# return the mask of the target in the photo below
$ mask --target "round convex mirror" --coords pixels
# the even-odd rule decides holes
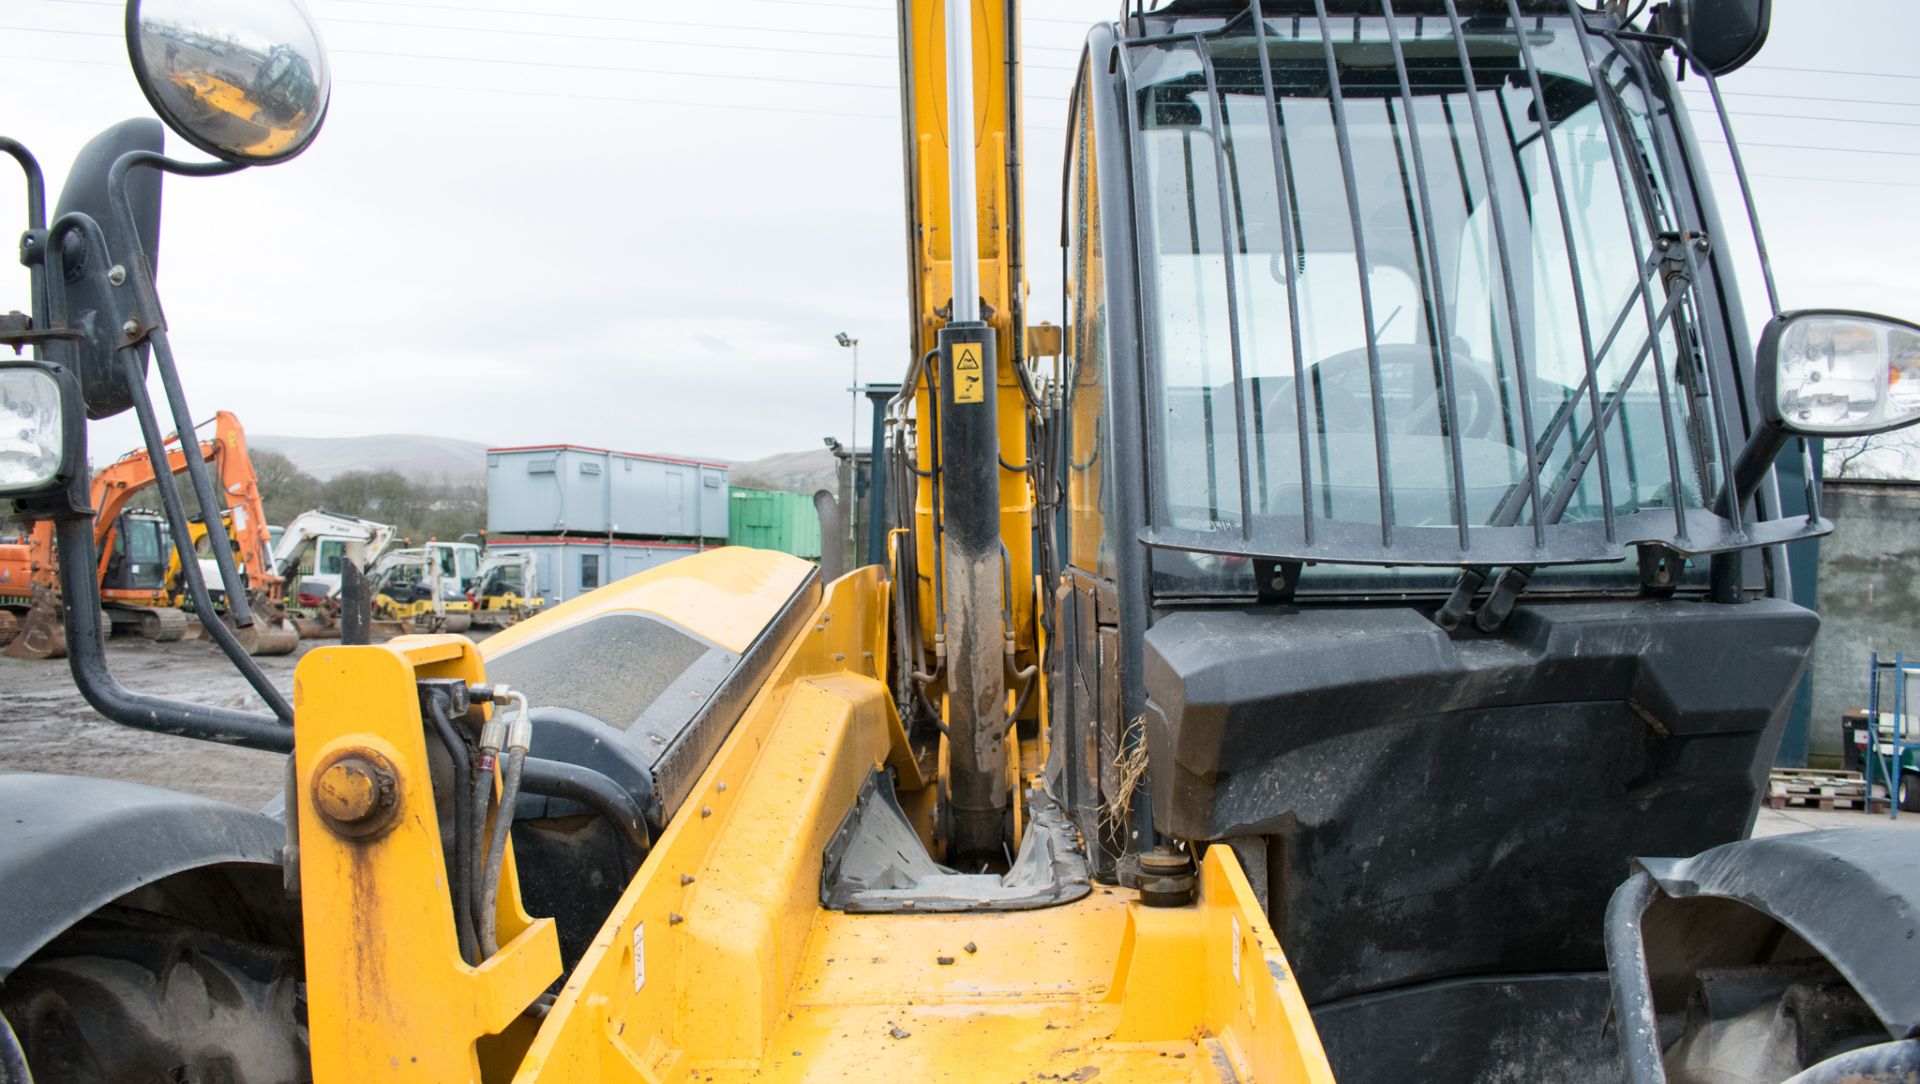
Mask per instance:
[[[129,55],[139,84],[154,109],[175,132],[200,149],[230,162],[263,164],[287,160],[306,148],[324,120],[330,89],[330,70],[316,25],[300,0],[129,0],[126,27]]]

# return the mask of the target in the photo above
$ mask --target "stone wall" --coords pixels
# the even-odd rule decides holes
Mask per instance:
[[[1816,767],[1839,767],[1841,751],[1841,711],[1866,704],[1869,651],[1903,651],[1911,658],[1920,658],[1920,483],[1828,480],[1823,488],[1823,513],[1835,522],[1835,531],[1820,544],[1818,606],[1823,621],[1811,664],[1813,697],[1809,760]]]

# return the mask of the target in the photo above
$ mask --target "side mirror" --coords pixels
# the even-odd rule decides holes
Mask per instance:
[[[1804,310],[1778,314],[1763,331],[1757,348],[1758,394],[1767,424],[1801,436],[1863,436],[1897,429],[1920,421],[1920,326],[1882,316],[1841,310]]]
[[[318,29],[300,0],[263,0],[247,3],[226,3],[219,0],[129,0],[125,35],[135,77],[151,105],[173,130],[190,143],[215,157],[238,164],[269,164],[293,158],[310,144],[324,120],[330,92],[330,70]]]
[[[62,244],[67,324],[83,333],[72,358],[83,394],[86,417],[100,419],[121,413],[132,405],[132,395],[114,353],[124,341],[122,326],[136,311],[137,303],[133,289],[113,286],[105,274],[115,265],[125,265],[137,251],[146,253],[150,275],[156,270],[161,210],[161,173],[150,169],[129,173],[124,186],[136,225],[137,238],[123,236],[119,217],[112,212],[108,189],[109,171],[119,156],[134,151],[163,151],[165,129],[151,117],[122,121],[90,140],[77,155],[57,205],[56,218],[75,211],[86,214],[99,225],[109,251],[93,251],[82,231],[67,232]],[[144,373],[149,346],[138,347]]]
[[[1748,63],[1764,45],[1770,28],[1771,0],[1670,0],[1655,12],[1652,25],[1655,32],[1681,38],[1697,64],[1716,76],[1727,74]]]

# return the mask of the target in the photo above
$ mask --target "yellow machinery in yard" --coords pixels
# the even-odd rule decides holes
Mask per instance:
[[[149,271],[159,200],[134,177],[214,174],[299,153],[325,116],[328,70],[312,24],[291,0],[258,28],[218,25],[196,4],[135,0],[128,44],[150,102],[218,163],[166,159],[151,122],[114,127],[85,149],[49,226],[26,149],[0,140],[27,171],[35,312],[0,329],[34,358],[0,362],[0,395],[26,423],[0,451],[0,497],[54,525],[75,684],[117,723],[287,754],[285,798],[261,812],[114,781],[0,773],[0,883],[22,887],[0,912],[0,1081],[639,1082],[887,1079],[1132,1081],[1905,1080],[1920,1070],[1920,858],[1874,831],[1746,840],[1816,619],[1788,601],[1783,545],[1828,531],[1810,487],[1796,511],[1774,461],[1796,436],[1877,432],[1920,421],[1920,326],[1840,309],[1780,312],[1748,342],[1723,229],[1662,57],[1676,56],[1712,90],[1765,40],[1763,0],[1670,3],[1647,21],[1550,0],[1179,0],[1090,29],[1071,106],[1064,182],[1065,336],[1026,328],[1017,4],[899,5],[914,354],[876,456],[893,513],[884,558],[828,583],[797,557],[725,547],[642,572],[473,642],[448,634],[316,648],[300,661],[290,705],[230,637],[221,642],[268,712],[173,702],[120,687],[101,647],[81,417],[132,408],[157,443],[148,354],[183,433],[187,409]],[[301,60],[287,139],[225,138],[167,74],[180,44],[232,40]],[[342,578],[343,625],[363,630],[373,594],[355,572]],[[188,536],[171,476],[159,484],[176,545]],[[207,521],[221,578],[236,581],[221,524]],[[205,464],[188,442],[187,478],[211,507]]]
[[[505,628],[541,612],[545,605],[538,580],[538,563],[532,555],[524,552],[483,552],[468,596],[473,608],[472,624],[484,628]]]

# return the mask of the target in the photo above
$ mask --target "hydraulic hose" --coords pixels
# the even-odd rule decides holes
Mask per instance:
[[[497,934],[498,888],[503,869],[507,841],[520,788],[521,778],[531,739],[531,723],[524,695],[503,690],[496,690],[496,697],[512,700],[517,712],[507,729],[501,794],[495,810],[489,835],[482,894],[483,909],[480,918],[480,943],[483,959],[490,958],[498,951]]]
[[[429,718],[453,764],[454,828],[452,881],[456,927],[462,959],[470,965],[478,964],[473,917],[474,886],[473,841],[476,821],[472,818],[469,803],[463,800],[473,787],[473,765],[466,746],[448,715],[443,697],[434,693],[425,697]]]
[[[588,807],[619,831],[634,851],[635,866],[651,847],[650,830],[640,807],[628,793],[603,773],[574,764],[541,758],[526,757],[522,762],[521,789],[526,793],[574,801]]]

